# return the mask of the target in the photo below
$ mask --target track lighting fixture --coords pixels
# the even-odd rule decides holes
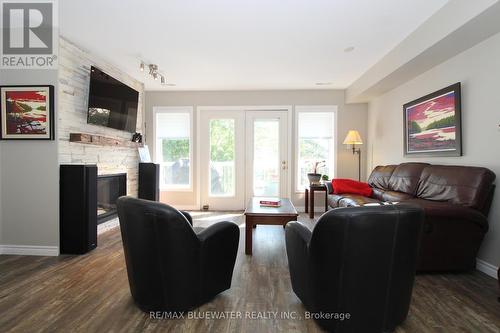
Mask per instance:
[[[175,84],[167,84],[165,75],[161,73],[160,73],[158,65],[154,64],[147,64],[143,61],[141,61],[140,66],[140,72],[144,72],[146,65],[149,71],[148,74],[152,76],[154,80],[156,80],[160,79],[160,81],[162,85],[175,86]]]

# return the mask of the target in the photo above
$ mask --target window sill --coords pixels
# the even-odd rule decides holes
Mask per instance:
[[[169,188],[164,187],[160,187],[160,192],[193,192],[193,188],[192,187],[186,188],[175,188],[167,187]]]

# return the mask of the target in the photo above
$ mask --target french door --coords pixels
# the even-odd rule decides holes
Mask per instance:
[[[245,114],[239,110],[230,110],[221,111],[203,110],[200,114],[200,148],[201,168],[200,173],[201,205],[208,205],[210,210],[238,210],[243,209],[245,202],[245,184],[241,180],[245,179]]]
[[[221,111],[207,110],[200,110],[200,160],[201,204],[208,205],[210,210],[242,210],[250,198],[254,196],[269,197],[286,197],[289,189],[288,172],[288,126],[287,111],[262,110],[256,111],[238,109]]]
[[[247,200],[252,197],[285,197],[288,190],[288,153],[287,111],[246,111],[246,152],[247,160],[246,167],[247,171],[246,182],[246,194]]]

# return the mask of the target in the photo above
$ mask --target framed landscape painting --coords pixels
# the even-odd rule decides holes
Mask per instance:
[[[0,126],[1,124],[0,137],[3,140],[54,140],[54,86],[0,86]]]
[[[461,133],[461,86],[459,82],[455,84],[408,103],[403,106],[404,116],[404,152],[405,156],[462,156]]]

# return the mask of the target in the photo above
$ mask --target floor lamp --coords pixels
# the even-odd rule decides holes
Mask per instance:
[[[348,145],[352,145],[352,150],[353,154],[358,154],[358,179],[360,182],[361,178],[361,149],[359,148],[356,149],[356,145],[362,145],[363,143],[360,135],[358,131],[356,130],[349,130],[349,131],[343,143],[344,144]]]

